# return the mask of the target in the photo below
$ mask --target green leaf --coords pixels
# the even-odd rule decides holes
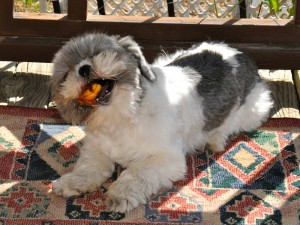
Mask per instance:
[[[295,6],[290,7],[292,8],[288,8],[288,10],[287,10],[289,14],[289,16],[294,16],[295,14]]]
[[[280,5],[279,0],[267,0],[269,1],[270,9],[273,9],[275,13],[278,13],[280,10]]]
[[[295,15],[295,0],[293,0],[292,3],[293,4],[292,7],[287,9],[288,12],[290,17]]]
[[[32,0],[25,0],[25,4],[28,5],[32,5]]]

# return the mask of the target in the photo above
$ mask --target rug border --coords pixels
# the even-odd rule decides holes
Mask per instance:
[[[56,119],[61,119],[61,117],[57,109],[55,108],[46,109],[42,108],[33,108],[17,106],[0,106],[0,114],[6,114],[12,116],[32,117],[48,117]]]

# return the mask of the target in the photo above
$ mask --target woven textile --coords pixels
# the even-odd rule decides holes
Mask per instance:
[[[198,151],[192,156],[187,157],[188,171],[185,179],[175,183],[171,190],[163,190],[157,195],[152,197],[146,204],[139,207],[126,214],[109,212],[104,204],[103,197],[109,186],[118,176],[123,169],[118,166],[112,178],[102,185],[97,192],[86,194],[77,198],[66,199],[49,192],[49,186],[51,181],[70,171],[77,160],[84,136],[83,127],[70,126],[62,121],[56,110],[35,109],[12,107],[0,107],[0,224],[53,225],[69,224],[73,225],[122,224],[202,224],[210,225],[227,224],[266,224],[270,225],[281,224],[293,225],[300,224],[300,172],[299,168],[300,150],[300,120],[292,119],[271,119],[261,128],[252,132],[246,132],[231,140],[225,152],[219,153],[213,153],[209,151]]]

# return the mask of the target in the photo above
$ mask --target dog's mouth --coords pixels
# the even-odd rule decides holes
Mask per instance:
[[[83,91],[77,100],[78,100],[79,104],[82,105],[90,106],[101,105],[106,105],[110,103],[111,99],[112,93],[114,89],[116,82],[115,80],[101,79],[95,79],[86,84],[86,85],[83,89]]]
[[[94,80],[94,82],[101,85],[102,87],[100,93],[96,96],[96,100],[97,104],[108,104],[110,101],[113,89],[114,89],[116,81],[114,80]]]

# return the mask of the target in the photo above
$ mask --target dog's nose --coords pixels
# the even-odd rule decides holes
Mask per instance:
[[[80,67],[79,72],[79,74],[83,77],[88,78],[90,76],[91,66],[89,65],[82,65],[84,66]]]

